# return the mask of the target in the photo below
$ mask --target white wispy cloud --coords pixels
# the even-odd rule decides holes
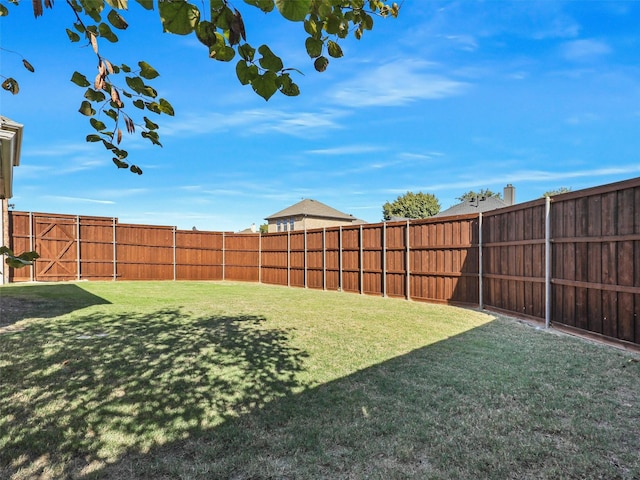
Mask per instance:
[[[595,169],[579,170],[564,172],[558,172],[538,170],[524,170],[500,176],[466,178],[455,181],[438,183],[436,184],[387,189],[382,191],[386,193],[399,194],[404,193],[408,190],[415,191],[440,191],[452,189],[462,189],[480,187],[488,185],[503,184],[511,183],[517,186],[518,183],[538,182],[542,181],[546,182],[567,180],[581,178],[634,174],[640,172],[640,163],[616,167],[610,167]]]
[[[164,136],[177,136],[182,137],[197,136],[234,130],[239,134],[267,134],[275,132],[296,136],[310,136],[316,131],[325,131],[329,129],[337,129],[343,126],[336,121],[348,113],[331,110],[327,110],[316,112],[289,112],[281,110],[268,110],[246,110],[225,114],[215,113],[193,114],[166,123],[166,129],[163,133]]]
[[[78,203],[85,203],[104,204],[111,205],[116,203],[115,201],[107,200],[95,199],[78,197],[62,196],[52,195],[48,195],[43,197],[44,199],[56,201]]]
[[[378,146],[372,145],[347,145],[343,146],[331,148],[309,150],[303,153],[317,155],[344,155],[363,154],[382,151],[386,150],[386,148]]]
[[[561,48],[561,52],[565,59],[579,62],[592,60],[593,59],[611,53],[611,47],[603,41],[591,39],[582,39],[564,43]]]
[[[335,91],[330,97],[334,103],[349,107],[400,106],[422,100],[431,100],[460,95],[468,89],[469,83],[454,80],[443,75],[429,72],[433,64],[417,60],[399,60],[361,73],[348,81],[336,86]]]

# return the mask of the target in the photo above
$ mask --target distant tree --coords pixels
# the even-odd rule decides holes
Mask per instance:
[[[550,190],[546,192],[542,195],[543,199],[545,197],[550,197],[556,195],[570,192],[572,190],[571,187],[559,187],[558,189]]]
[[[262,224],[261,224],[259,228],[260,233],[268,233],[268,224],[266,223]]]
[[[433,194],[419,192],[417,193],[409,192],[405,194],[397,197],[396,201],[390,202],[386,202],[383,206],[383,216],[384,220],[389,220],[393,217],[401,217],[414,219],[427,218],[439,213],[441,207],[439,201]]]
[[[497,192],[494,192],[487,188],[488,189],[482,189],[478,191],[470,191],[464,194],[456,199],[462,202],[470,201],[473,199],[485,197],[488,198],[490,197],[501,198],[501,194]]]
[[[351,34],[359,39],[374,26],[374,18],[397,17],[401,8],[396,4],[387,5],[381,0],[323,0],[245,0],[242,8],[227,0],[135,0],[146,10],[157,8],[156,18],[165,32],[182,36],[193,35],[203,46],[204,54],[214,60],[225,63],[235,62],[234,74],[242,85],[250,85],[256,94],[267,100],[277,92],[287,96],[298,96],[299,90],[291,75],[298,69],[286,67],[281,59],[265,44],[255,47],[248,42],[251,32],[246,31],[242,14],[238,9],[257,8],[266,14],[276,10],[284,20],[298,23],[306,33],[305,48],[317,72],[325,72],[331,60],[344,56],[340,42]],[[149,117],[162,114],[173,116],[175,111],[167,99],[158,98],[158,93],[150,84],[160,73],[142,59],[134,67],[105,57],[99,47],[105,42],[117,43],[119,32],[129,27],[126,17],[130,0],[65,0],[55,4],[67,9],[71,25],[66,30],[69,40],[89,46],[96,57],[89,62],[92,66],[97,64],[97,70],[86,74],[76,71],[71,76],[71,82],[81,88],[83,93],[79,112],[88,118],[91,129],[85,141],[102,143],[118,168],[126,168],[139,175],[143,171],[127,159],[128,153],[122,146],[123,131],[130,134],[138,133],[153,144],[161,146],[157,123]],[[28,3],[32,6],[35,17],[42,16],[45,8],[54,8],[54,0],[0,0],[0,18],[10,14],[9,8]],[[2,89],[15,95],[20,91],[18,79],[0,74]],[[35,68],[24,56],[21,63],[27,71],[34,72]],[[274,30],[271,40],[280,40]],[[189,88],[183,84],[175,88]]]

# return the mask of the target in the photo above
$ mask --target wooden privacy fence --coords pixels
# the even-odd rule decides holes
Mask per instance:
[[[174,227],[122,224],[112,218],[9,212],[11,246],[14,251],[37,250],[41,256],[32,268],[9,270],[10,281],[121,280],[236,280],[404,298],[425,301],[474,305],[586,331],[640,345],[640,177],[631,180],[511,206],[483,214],[267,234],[243,234],[178,230]]]

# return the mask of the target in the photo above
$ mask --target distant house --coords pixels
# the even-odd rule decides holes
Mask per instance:
[[[471,213],[486,212],[515,204],[515,187],[509,184],[504,188],[503,199],[495,197],[477,197],[460,203],[440,212],[431,218],[470,214]]]
[[[342,226],[366,223],[356,218],[352,215],[346,214],[320,202],[312,199],[305,199],[297,203],[265,218],[268,223],[268,233],[338,226]]]

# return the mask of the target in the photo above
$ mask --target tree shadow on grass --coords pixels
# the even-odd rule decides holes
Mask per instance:
[[[95,470],[82,478],[137,479],[408,479],[482,478],[487,479],[546,478],[640,478],[640,436],[637,431],[640,410],[631,406],[640,391],[640,367],[617,352],[602,352],[593,346],[534,331],[527,327],[497,321],[299,393],[292,391],[263,406],[208,429],[194,429],[184,439],[160,445],[146,452],[130,451],[115,462]],[[596,361],[586,360],[596,354]],[[603,408],[592,408],[594,402]]]
[[[51,318],[94,305],[110,304],[110,302],[85,290],[74,284],[39,285],[27,285],[4,287],[0,287],[0,332],[5,328],[27,318]]]
[[[163,310],[150,314],[95,314],[32,323],[22,332],[0,338],[0,364],[2,380],[0,387],[0,478],[65,478],[80,477],[122,457],[128,452],[147,452],[161,444],[172,443],[211,429],[227,420],[256,409],[301,387],[295,375],[301,370],[305,353],[290,346],[287,331],[263,328],[264,317],[246,316],[193,318],[175,310]]]

